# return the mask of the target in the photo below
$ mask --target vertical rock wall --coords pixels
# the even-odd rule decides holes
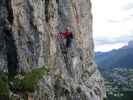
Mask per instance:
[[[103,86],[103,81],[100,76],[99,72],[97,71],[96,66],[94,60],[93,43],[92,30],[92,23],[91,4],[90,0],[6,0],[1,0],[0,3],[0,64],[0,68],[2,71],[7,69],[9,73],[12,72],[11,74],[28,72],[36,68],[42,67],[43,65],[47,65],[50,70],[48,77],[41,80],[39,84],[39,89],[35,92],[33,96],[34,100],[102,100],[104,96]],[[71,29],[74,35],[73,47],[66,50],[66,54],[63,53],[60,42],[57,38],[57,33],[64,31],[67,26],[71,26]]]
[[[4,1],[5,0],[1,0],[3,1],[0,1],[0,16],[1,14],[0,19],[0,70],[3,70],[1,71],[6,70],[7,70],[7,63],[6,58],[7,60],[6,53],[6,42],[4,38],[5,38],[5,36],[4,29],[6,21],[5,23],[6,18],[5,20],[6,17],[7,19],[7,14],[6,5]],[[3,14],[4,13],[6,14]]]

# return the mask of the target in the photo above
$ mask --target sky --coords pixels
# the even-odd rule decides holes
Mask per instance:
[[[102,51],[104,52],[109,51],[113,49],[117,49],[127,44],[128,41],[133,40],[133,0],[91,0],[92,4],[93,23],[93,34],[95,46],[95,51]]]

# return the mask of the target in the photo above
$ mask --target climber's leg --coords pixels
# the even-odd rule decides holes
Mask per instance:
[[[66,41],[66,48],[70,48],[72,43],[72,38],[68,37]]]

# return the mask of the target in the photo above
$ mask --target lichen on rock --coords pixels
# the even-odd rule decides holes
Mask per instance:
[[[8,85],[8,78],[6,74],[1,72],[0,73],[0,99],[4,98],[2,99],[6,98],[10,97],[9,96],[10,89]]]
[[[11,81],[11,85],[12,91],[16,92],[14,93],[19,92],[31,92],[31,93],[35,91],[36,88],[37,90],[38,84],[38,83],[42,78],[47,76],[48,71],[49,70],[45,68],[47,67],[43,67],[41,68],[33,69],[32,71],[25,74],[19,74],[14,77]]]

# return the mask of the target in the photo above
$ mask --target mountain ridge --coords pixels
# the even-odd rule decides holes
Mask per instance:
[[[133,41],[129,41],[128,44],[129,45],[126,45],[118,49],[114,49],[108,52],[96,52],[95,54],[95,58],[96,62],[100,68],[103,68],[108,69],[117,67],[128,68],[133,67],[133,61],[132,63],[133,55],[132,51],[133,49]]]

